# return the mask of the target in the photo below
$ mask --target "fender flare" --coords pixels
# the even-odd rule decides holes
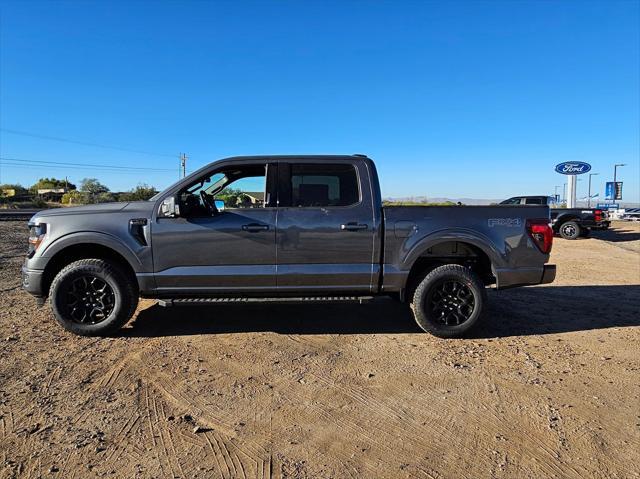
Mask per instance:
[[[400,270],[409,272],[419,257],[423,255],[428,249],[440,243],[449,242],[459,242],[469,244],[477,248],[485,254],[489,259],[493,268],[500,267],[506,263],[506,255],[498,249],[489,238],[472,230],[461,228],[449,229],[436,231],[424,237],[414,245],[411,248],[404,256],[401,261]]]
[[[140,272],[142,264],[140,260],[130,247],[116,237],[107,233],[92,231],[84,231],[80,232],[75,232],[58,238],[48,245],[41,255],[44,258],[51,258],[66,248],[81,244],[93,244],[102,246],[110,249],[121,255],[127,261],[135,273]]]

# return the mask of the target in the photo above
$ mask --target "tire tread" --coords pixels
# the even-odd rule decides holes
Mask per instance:
[[[126,324],[133,315],[137,307],[139,299],[137,286],[119,266],[107,260],[95,258],[85,258],[73,262],[67,265],[56,274],[50,286],[50,302],[56,319],[65,329],[78,335],[87,336],[104,336],[113,333]],[[82,268],[89,272],[99,272],[116,278],[122,296],[123,308],[115,319],[99,328],[91,328],[75,323],[60,318],[54,303],[54,296],[60,284],[70,272],[77,270],[78,268]]]
[[[460,337],[475,325],[482,315],[482,310],[486,304],[487,298],[485,287],[478,275],[468,268],[457,264],[446,264],[437,267],[429,271],[420,282],[414,292],[410,305],[414,315],[416,322],[421,329],[435,336],[442,338],[451,338]],[[480,292],[480,303],[481,311],[474,319],[464,323],[455,329],[444,329],[433,324],[424,313],[421,306],[429,288],[435,280],[442,276],[451,275],[461,276]]]

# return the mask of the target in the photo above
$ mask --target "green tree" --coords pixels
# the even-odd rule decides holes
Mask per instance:
[[[156,188],[143,183],[139,184],[133,189],[127,192],[121,193],[118,198],[119,201],[144,201],[149,199],[154,196],[158,192]]]
[[[70,190],[76,189],[76,186],[64,179],[49,178],[41,178],[33,185],[29,189],[33,194],[37,194],[37,190],[42,189],[50,189],[67,188]]]
[[[108,192],[103,192],[93,196],[93,202],[96,203],[104,203],[117,201],[116,195],[114,193]]]
[[[80,191],[87,194],[92,196],[96,196],[100,194],[109,192],[109,188],[101,183],[95,178],[84,178],[80,183]]]
[[[241,190],[232,188],[225,188],[215,196],[215,199],[224,201],[226,207],[234,207],[238,206],[241,202],[243,196],[246,196]]]
[[[108,201],[113,201],[113,199],[106,199],[105,194],[109,193],[109,189],[95,178],[84,178],[80,183],[80,190],[85,196],[87,203],[96,203]]]

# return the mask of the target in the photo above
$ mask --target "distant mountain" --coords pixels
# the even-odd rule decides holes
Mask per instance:
[[[488,205],[498,203],[504,199],[485,199],[463,198],[428,197],[426,196],[412,196],[410,197],[390,197],[384,198],[384,201],[395,202],[404,202],[427,203],[441,203],[450,202],[455,203],[460,202],[466,205]]]

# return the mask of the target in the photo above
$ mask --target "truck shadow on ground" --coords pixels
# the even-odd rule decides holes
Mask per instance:
[[[164,308],[156,304],[140,312],[130,326],[121,331],[121,335],[133,337],[156,337],[190,335],[259,332],[273,332],[281,334],[407,334],[420,333],[407,306],[387,298],[381,298],[365,304],[230,304],[207,306],[183,306]],[[497,292],[489,291],[489,303],[487,312],[481,323],[468,335],[471,339],[549,334],[640,325],[640,285],[615,286],[558,286],[523,288]]]
[[[630,229],[626,229],[618,227],[606,230],[598,231],[592,231],[590,236],[596,239],[613,242],[622,242],[635,241],[640,240],[640,233],[636,230]]]

